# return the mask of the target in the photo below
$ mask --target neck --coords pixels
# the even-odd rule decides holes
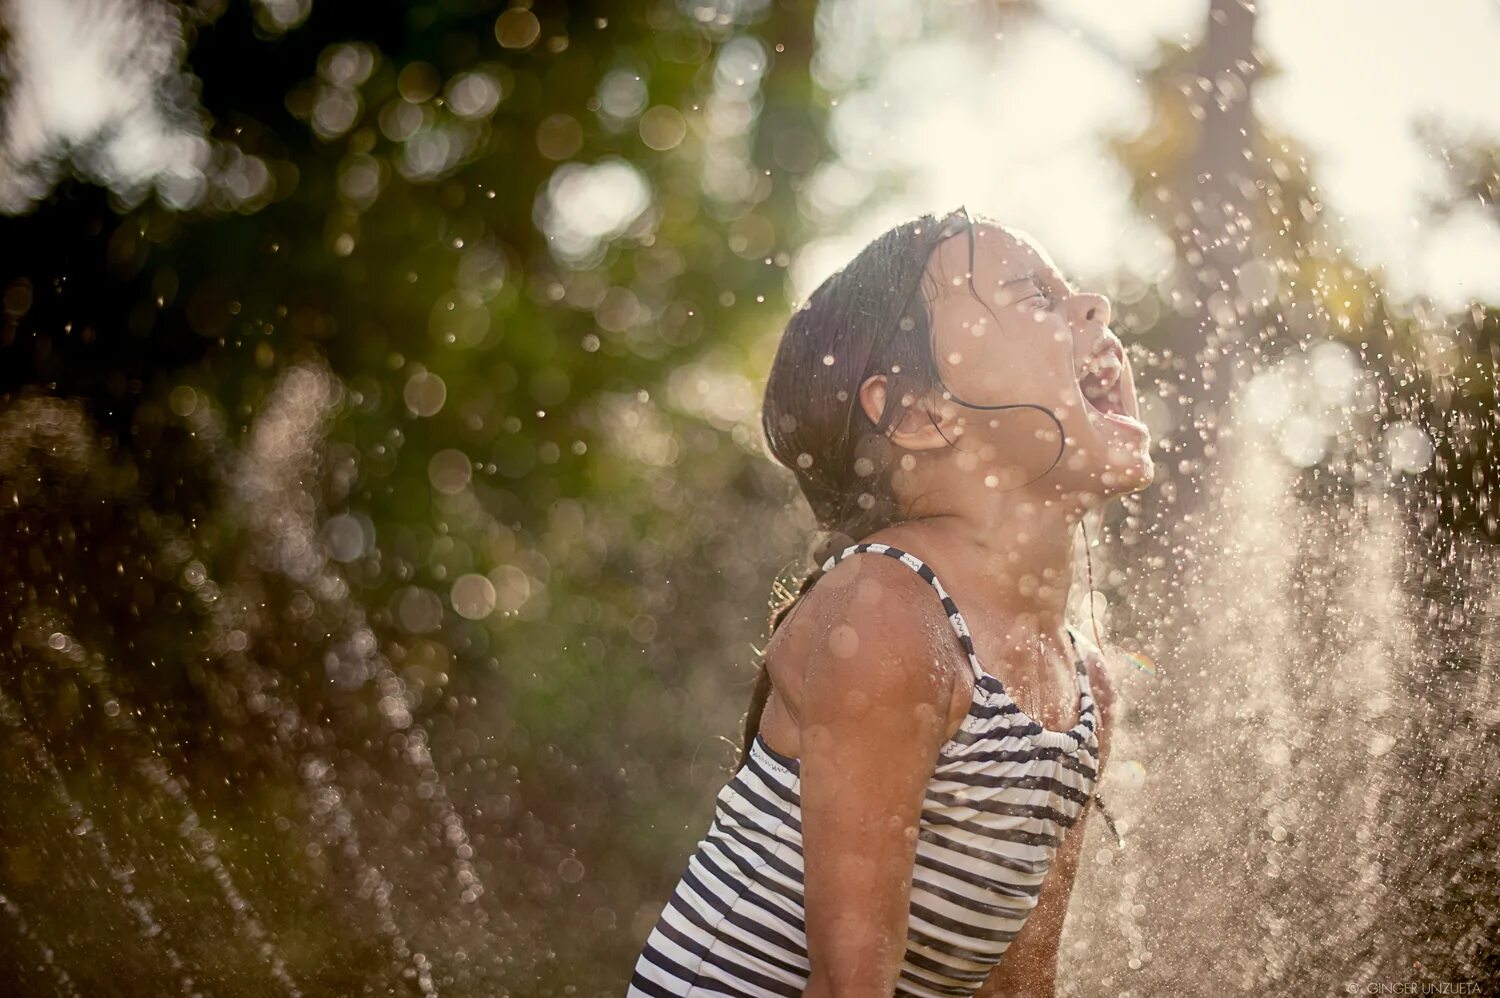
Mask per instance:
[[[946,508],[908,521],[951,555],[949,571],[959,571],[969,594],[981,594],[983,612],[996,621],[1009,651],[1030,656],[1039,642],[1050,648],[1066,641],[1063,631],[1072,583],[1072,539],[1084,512],[1084,504],[1068,497],[1044,497],[1024,491],[998,494],[988,491],[978,496],[948,494]]]

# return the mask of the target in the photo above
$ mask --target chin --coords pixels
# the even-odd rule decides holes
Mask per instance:
[[[1143,448],[1138,458],[1109,463],[1099,474],[1100,490],[1107,499],[1142,491],[1150,486],[1154,480],[1155,466],[1149,455],[1149,449]]]
[[[1094,460],[1087,463],[1082,475],[1078,476],[1079,490],[1093,495],[1100,502],[1141,491],[1152,485],[1155,474],[1155,465],[1151,456],[1150,439],[1132,436],[1128,439],[1111,439],[1099,440],[1093,454]]]

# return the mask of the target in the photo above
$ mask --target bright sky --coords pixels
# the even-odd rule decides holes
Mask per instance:
[[[1158,39],[1193,40],[1200,35],[1208,4],[1202,0],[1134,0],[1127,4],[1102,4],[1094,0],[1039,0],[1050,18],[997,38],[983,26],[985,4],[970,6],[914,39],[909,6],[894,0],[828,0],[821,38],[833,69],[851,77],[860,62],[876,71],[872,88],[840,105],[834,135],[854,165],[909,171],[908,191],[846,232],[810,246],[792,273],[798,299],[884,227],[923,211],[945,211],[960,203],[1029,231],[1071,273],[1111,272],[1123,262],[1147,279],[1159,276],[1170,261],[1169,247],[1153,228],[1137,219],[1127,199],[1125,176],[1104,149],[1107,135],[1140,129],[1148,112],[1133,67],[1150,62]],[[1367,3],[1356,0],[1262,0],[1257,39],[1283,73],[1256,86],[1257,113],[1306,145],[1327,204],[1346,226],[1346,248],[1361,264],[1385,266],[1387,284],[1399,295],[1427,293],[1452,308],[1476,299],[1500,303],[1500,227],[1484,220],[1477,206],[1437,226],[1419,225],[1421,197],[1441,190],[1439,165],[1418,145],[1413,125],[1433,114],[1458,136],[1478,134],[1500,142],[1500,86],[1494,82],[1493,53],[1500,50],[1500,10],[1486,0],[1449,0],[1442,4]]]

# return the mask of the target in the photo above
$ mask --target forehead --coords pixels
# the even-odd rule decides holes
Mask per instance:
[[[975,286],[993,286],[1035,275],[1045,278],[1061,279],[1052,258],[1035,239],[1022,230],[992,222],[975,220],[973,227],[974,247],[973,265]],[[962,231],[940,243],[933,253],[927,269],[937,284],[937,298],[945,297],[955,290],[964,288],[969,268],[969,237]]]

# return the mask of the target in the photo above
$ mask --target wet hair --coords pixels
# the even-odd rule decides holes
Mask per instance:
[[[905,517],[891,485],[895,453],[888,434],[905,413],[907,400],[939,392],[961,406],[983,410],[1034,408],[1049,414],[1060,432],[1058,452],[1047,469],[1016,489],[1047,475],[1061,458],[1068,442],[1060,420],[1046,407],[1029,403],[982,405],[965,402],[944,386],[934,351],[929,303],[937,290],[928,266],[933,251],[942,240],[966,231],[969,243],[968,288],[988,310],[989,306],[974,286],[975,223],[962,208],[941,220],[929,213],[886,230],[814,291],[788,321],[766,382],[761,421],[770,455],[793,472],[824,536],[811,552],[811,566],[794,592],[779,584],[769,622],[772,634],[823,573],[823,563],[832,555]],[[770,673],[762,656],[744,725],[738,769],[745,764],[771,690]],[[886,406],[878,421],[872,421],[857,398],[860,386],[876,373],[887,376]]]

